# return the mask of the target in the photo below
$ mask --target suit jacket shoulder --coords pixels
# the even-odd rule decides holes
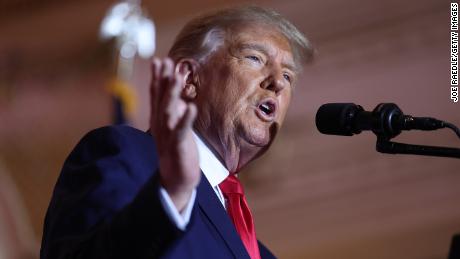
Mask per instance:
[[[154,258],[164,253],[164,249],[182,233],[169,220],[163,209],[158,197],[159,184],[157,177],[158,162],[153,138],[141,131],[125,126],[98,128],[86,134],[66,159],[55,187],[45,220],[41,251],[41,258],[133,258]]]

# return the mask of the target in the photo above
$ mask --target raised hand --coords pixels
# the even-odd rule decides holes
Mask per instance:
[[[181,212],[187,204],[194,189],[199,183],[201,175],[199,165],[198,153],[192,132],[192,128],[197,112],[196,106],[192,102],[187,102],[180,96],[185,83],[185,75],[181,73],[176,69],[172,60],[168,58],[162,60],[155,58],[152,63],[152,77],[150,93],[151,97],[151,109],[150,128],[156,141],[159,154],[161,183],[168,193],[176,207]]]

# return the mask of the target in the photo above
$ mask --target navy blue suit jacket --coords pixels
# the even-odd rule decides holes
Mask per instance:
[[[65,162],[60,176],[56,184],[46,216],[40,255],[42,259],[69,258],[99,259],[112,258],[249,258],[244,246],[227,214],[204,175],[197,189],[197,196],[190,221],[185,231],[179,230],[166,214],[159,198],[158,159],[153,138],[147,133],[125,126],[113,126],[97,129],[87,134],[77,145]],[[272,254],[259,242],[262,258],[275,258]]]

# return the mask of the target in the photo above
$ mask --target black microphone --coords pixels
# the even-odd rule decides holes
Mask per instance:
[[[400,134],[402,130],[434,130],[446,127],[443,121],[427,117],[413,117],[409,115],[404,115],[397,105],[393,103],[382,103],[376,106],[372,112],[366,111],[359,105],[352,103],[331,103],[323,104],[318,110],[316,116],[316,125],[319,131],[324,134],[348,136],[361,133],[364,130],[372,130],[377,136],[389,139],[394,137]]]

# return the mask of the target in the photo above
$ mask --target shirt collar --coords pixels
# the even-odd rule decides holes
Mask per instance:
[[[212,187],[216,187],[228,177],[229,173],[227,169],[215,155],[202,140],[194,131],[193,134],[198,150],[200,168]]]

